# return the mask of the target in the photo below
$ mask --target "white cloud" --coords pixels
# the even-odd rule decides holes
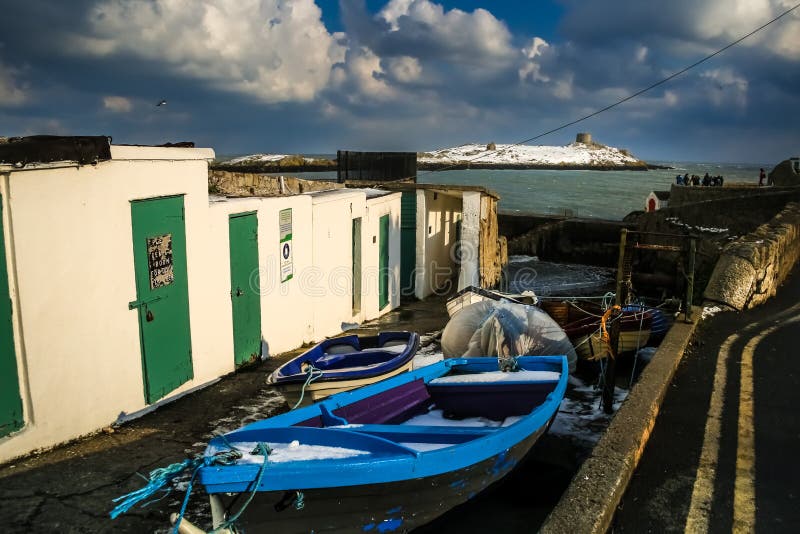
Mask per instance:
[[[558,81],[554,84],[553,91],[553,95],[557,98],[561,100],[568,100],[572,99],[573,95],[573,89],[574,75],[570,74],[563,79]]]
[[[25,91],[25,87],[21,86],[16,79],[18,71],[13,68],[0,63],[0,107],[10,107],[20,105],[27,101],[28,97]]]
[[[126,53],[164,63],[180,74],[209,82],[217,88],[248,94],[266,102],[310,101],[327,85],[333,64],[344,59],[344,49],[327,30],[321,20],[321,9],[311,0],[205,0],[189,3],[184,0],[101,0],[92,11],[90,19],[93,35],[77,36],[71,43],[80,51],[102,56]]]
[[[635,55],[635,59],[637,63],[644,63],[647,58],[649,50],[648,47],[640,45],[636,50]]]
[[[708,96],[715,106],[722,106],[729,103],[732,103],[739,107],[746,108],[749,84],[747,80],[733,72],[731,68],[720,68],[706,71],[701,73],[701,77],[711,82],[708,89]]]
[[[110,111],[118,113],[128,113],[133,109],[133,105],[130,99],[119,96],[105,96],[103,99],[103,104],[104,108]]]
[[[665,104],[669,107],[673,107],[677,105],[679,98],[676,92],[669,90],[664,92],[663,100]]]
[[[362,97],[373,100],[387,100],[398,94],[387,82],[380,58],[368,48],[363,46],[348,50],[345,61],[335,66],[332,76],[333,85],[352,103],[359,103]]]
[[[426,0],[390,0],[378,15],[389,25],[390,31],[386,39],[394,45],[399,45],[415,43],[427,45],[427,49],[421,52],[460,62],[479,63],[491,58],[498,60],[510,60],[515,55],[511,43],[511,34],[505,24],[484,9],[477,9],[470,13],[457,9],[445,11],[442,5]]]
[[[541,73],[541,65],[535,61],[537,57],[541,55],[544,49],[548,48],[549,44],[544,40],[538,37],[534,37],[529,45],[521,50],[526,60],[518,70],[520,80],[524,80],[530,77],[534,81],[540,81],[545,82],[549,81],[549,77]]]
[[[394,79],[402,83],[409,83],[419,79],[422,72],[422,68],[418,59],[410,56],[401,56],[387,59],[385,62],[387,69]]]

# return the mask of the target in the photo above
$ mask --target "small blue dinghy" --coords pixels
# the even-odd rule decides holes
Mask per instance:
[[[275,370],[267,379],[267,383],[277,386],[290,406],[307,405],[333,394],[363,386],[393,376],[411,369],[414,357],[419,347],[420,338],[417,332],[394,331],[381,333],[376,336],[365,336],[349,335],[325,340]]]
[[[522,461],[556,416],[567,386],[568,364],[566,356],[518,356],[516,372],[499,372],[497,358],[450,359],[355,390],[334,395],[318,403],[248,425],[210,441],[196,471],[196,480],[210,496],[214,528],[251,532],[307,533],[338,532],[405,532],[430,521],[471,498],[508,474]],[[185,531],[194,527],[183,518]]]

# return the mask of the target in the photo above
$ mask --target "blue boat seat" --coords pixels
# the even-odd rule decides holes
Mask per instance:
[[[451,426],[421,425],[395,425],[367,424],[365,425],[347,426],[343,429],[375,436],[397,442],[438,443],[456,444],[466,442],[496,432],[499,427]]]
[[[334,344],[326,348],[325,354],[344,354],[358,352],[358,348],[352,344],[344,343],[337,343],[339,344]]]

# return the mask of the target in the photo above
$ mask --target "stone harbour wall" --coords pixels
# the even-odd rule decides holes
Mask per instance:
[[[738,310],[755,307],[775,295],[777,289],[790,273],[800,257],[800,202],[791,202],[769,222],[762,225],[752,232],[736,240],[725,247],[713,271],[704,294],[705,300],[726,305]]]
[[[283,180],[283,191],[281,187],[281,181],[279,177],[262,175],[254,173],[242,172],[235,172],[212,169],[208,174],[209,193],[235,197],[264,196],[279,196],[289,194],[299,194],[308,192],[344,188],[344,184],[333,182],[303,179],[285,176]]]

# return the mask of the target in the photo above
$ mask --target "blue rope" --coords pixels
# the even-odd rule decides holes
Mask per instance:
[[[187,459],[182,462],[172,464],[164,468],[157,468],[150,472],[147,485],[140,489],[122,496],[113,499],[113,502],[121,502],[110,513],[110,517],[113,519],[126,512],[140,501],[148,498],[160,490],[174,478],[183,472],[188,469],[195,469],[200,462],[196,457],[195,459]]]
[[[308,363],[307,371],[308,375],[305,382],[302,387],[300,397],[296,404],[291,408],[293,410],[299,407],[303,401],[306,387],[316,380],[322,377],[324,373],[323,371],[317,368],[312,364]]]
[[[234,448],[223,436],[223,440],[230,449],[229,451],[223,451],[208,457],[198,456],[161,468],[154,469],[146,479],[147,483],[144,487],[114,499],[113,502],[121,502],[110,513],[110,518],[115,519],[120,515],[130,510],[133,506],[160,491],[166,491],[165,495],[160,498],[144,503],[143,507],[162,499],[171,492],[171,488],[165,490],[164,487],[183,472],[191,469],[192,473],[176,524],[173,532],[177,533],[180,522],[185,512],[193,486],[195,478],[201,467],[215,464],[226,465],[232,465],[242,456],[241,452]]]
[[[182,504],[177,518],[175,522],[172,534],[179,534],[179,527],[185,513],[193,487],[194,481],[197,474],[202,466],[209,465],[214,462],[203,461],[202,463],[195,468],[190,478]]]
[[[264,457],[264,461],[260,468],[257,476],[252,485],[252,488],[250,494],[237,513],[236,513],[227,520],[217,529],[214,531],[227,528],[234,524],[249,505],[253,499],[256,493],[261,484],[262,479],[268,463],[268,456],[271,451],[267,445],[260,441],[257,445],[258,450]]]

